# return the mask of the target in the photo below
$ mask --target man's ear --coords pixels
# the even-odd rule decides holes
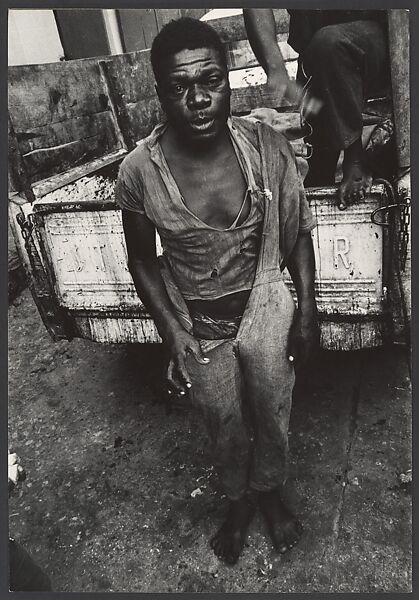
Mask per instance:
[[[155,91],[159,100],[160,104],[162,104],[162,97],[161,92],[157,83],[156,83],[154,87],[155,87]]]

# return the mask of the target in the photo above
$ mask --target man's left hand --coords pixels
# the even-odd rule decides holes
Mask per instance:
[[[318,323],[317,313],[314,308],[306,312],[297,309],[290,331],[288,349],[288,356],[292,358],[296,369],[300,369],[305,366],[311,357],[318,348],[320,341],[320,331]]]

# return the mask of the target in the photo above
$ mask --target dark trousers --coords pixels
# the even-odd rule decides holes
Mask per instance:
[[[9,587],[11,591],[51,591],[51,583],[49,578],[33,560],[26,550],[11,538],[9,541],[9,554],[10,576]]]
[[[312,77],[309,87],[312,94],[322,100],[323,106],[319,114],[309,121],[314,132],[305,140],[313,145],[313,155],[309,162],[310,170],[305,182],[306,186],[333,184],[336,165],[340,151],[348,147],[362,136],[362,114],[366,98],[385,93],[388,82],[386,76],[388,64],[386,32],[380,24],[374,21],[356,21],[335,25],[326,26],[316,32],[300,60],[298,78],[303,85],[307,77]]]

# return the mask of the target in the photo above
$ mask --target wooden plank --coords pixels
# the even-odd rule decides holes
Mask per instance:
[[[239,40],[241,41],[227,42],[224,45],[226,51],[229,70],[234,70],[258,66],[259,64],[251,48],[250,43],[246,40]],[[298,56],[287,42],[287,34],[277,34],[277,41],[285,62],[296,60]]]
[[[151,48],[152,43],[154,38],[158,32],[158,27],[156,17],[155,10],[151,8],[147,8],[145,9],[136,9],[138,10],[142,10],[143,14],[142,21],[142,25],[146,46],[146,48]]]
[[[105,86],[102,79],[97,59],[93,58],[77,61],[73,61],[40,65],[29,65],[10,67],[8,71],[9,79],[8,91],[9,95],[9,109],[17,133],[21,133],[36,127],[104,111],[108,108],[108,99]]]
[[[146,99],[156,95],[155,90],[155,82],[150,60],[150,50],[141,51],[107,57],[106,63],[108,74],[108,79],[112,86],[115,103],[119,106],[123,103],[129,103],[136,102],[141,99]]]
[[[155,16],[157,24],[158,31],[160,31],[164,25],[168,23],[172,20],[180,18],[182,15],[182,9],[178,8],[179,9],[162,9],[158,8],[160,9],[155,9]]]
[[[15,134],[13,124],[9,114],[8,121],[8,176],[9,190],[15,192],[22,192],[29,201],[33,201],[34,197],[32,192],[28,175],[19,147]]]
[[[129,52],[141,50],[146,48],[150,48],[153,40],[158,31],[158,26],[154,9],[145,9],[119,9],[118,13],[121,26],[125,50]]]
[[[58,28],[61,42],[63,47],[65,58],[71,60],[108,54],[110,50],[103,14],[102,10],[90,8],[85,9],[77,8],[66,8],[68,9],[54,10],[54,14]]]
[[[30,144],[26,140],[21,143],[23,161],[30,177],[33,182],[40,180],[85,162],[98,158],[103,155],[119,149],[121,145],[116,137],[113,119],[110,111],[89,115],[85,117],[34,129],[30,132],[33,134]]]
[[[41,198],[46,195],[83,177],[92,173],[97,173],[101,169],[114,163],[122,159],[126,155],[127,151],[124,149],[120,149],[110,154],[91,161],[83,165],[69,169],[69,170],[33,184],[33,192],[36,198]]]
[[[164,115],[157,97],[153,97],[146,102],[139,102],[131,104],[127,106],[127,114],[132,130],[133,134],[135,134],[135,142],[142,139],[148,135]]]
[[[128,148],[131,149],[135,147],[135,142],[148,134],[161,116],[158,99],[156,95],[154,78],[149,57],[149,50],[111,57],[106,63],[108,82],[109,87],[118,117],[118,122]]]
[[[11,118],[16,125],[16,137],[29,178],[33,181],[37,181],[120,149],[123,144],[122,136],[115,119],[114,108],[110,99],[106,81],[103,77],[97,59],[85,59],[72,62],[42,65],[11,67],[9,71],[9,102]]]
[[[74,319],[76,331],[75,336],[94,341],[106,343],[159,343],[161,341],[154,323],[152,319],[136,318],[127,319],[109,318],[92,317],[88,316],[79,316],[76,311],[71,311],[70,314]]]
[[[390,333],[387,321],[384,317],[382,319],[353,322],[334,322],[324,318],[320,315],[321,340],[320,345],[322,349],[330,351],[345,351],[364,350],[368,348],[376,348],[390,342]]]
[[[252,87],[236,88],[232,90],[231,101],[231,109],[233,113],[238,115],[247,113],[256,108],[261,107],[280,109],[289,112],[294,112],[298,111],[298,106],[294,105],[278,106],[278,100],[277,95],[268,92],[266,85],[261,85]]]
[[[111,109],[115,127],[115,131],[121,148],[127,148],[127,141],[124,137],[120,124],[119,115],[115,98],[113,83],[110,79],[108,72],[107,65],[106,61],[99,61],[99,66],[102,78],[104,82],[109,100],[109,104]]]
[[[410,152],[410,83],[409,40],[409,11],[405,9],[393,9],[388,11],[388,23],[390,54],[390,60],[394,114],[399,168],[409,167],[411,165]]]
[[[183,16],[197,19],[201,19],[201,17],[208,13],[212,9],[206,8],[180,8],[181,16]]]
[[[147,48],[142,26],[141,17],[141,9],[118,9],[118,16],[123,44],[125,51],[128,52],[138,51]]]
[[[244,20],[242,14],[233,16],[207,20],[206,22],[218,32],[222,40],[225,41],[230,42],[247,39],[247,36],[244,24]],[[276,26],[276,30],[277,34],[282,33],[287,33],[289,25],[289,16],[286,9],[273,9]]]

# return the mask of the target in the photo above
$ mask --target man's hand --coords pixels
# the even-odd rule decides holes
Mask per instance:
[[[323,102],[312,94],[309,90],[304,98],[304,88],[297,81],[290,79],[287,73],[277,72],[268,75],[266,87],[267,93],[272,102],[279,106],[287,105],[300,107],[300,109],[303,119],[307,121],[314,117],[320,112]]]
[[[295,81],[290,79],[287,73],[277,72],[268,75],[266,87],[267,92],[273,99],[278,106],[281,106],[286,103],[292,105],[292,106],[300,104],[303,94],[303,88]]]
[[[182,395],[186,394],[186,390],[192,387],[192,383],[186,367],[186,358],[187,354],[192,354],[197,362],[201,364],[208,364],[210,361],[202,352],[200,345],[197,339],[184,330],[180,330],[170,336],[167,343],[169,350],[169,362],[167,372],[167,376],[168,394],[174,393]]]
[[[293,358],[295,368],[299,370],[305,366],[319,346],[320,338],[320,332],[315,307],[305,312],[297,310],[290,331],[288,349],[288,356]]]

